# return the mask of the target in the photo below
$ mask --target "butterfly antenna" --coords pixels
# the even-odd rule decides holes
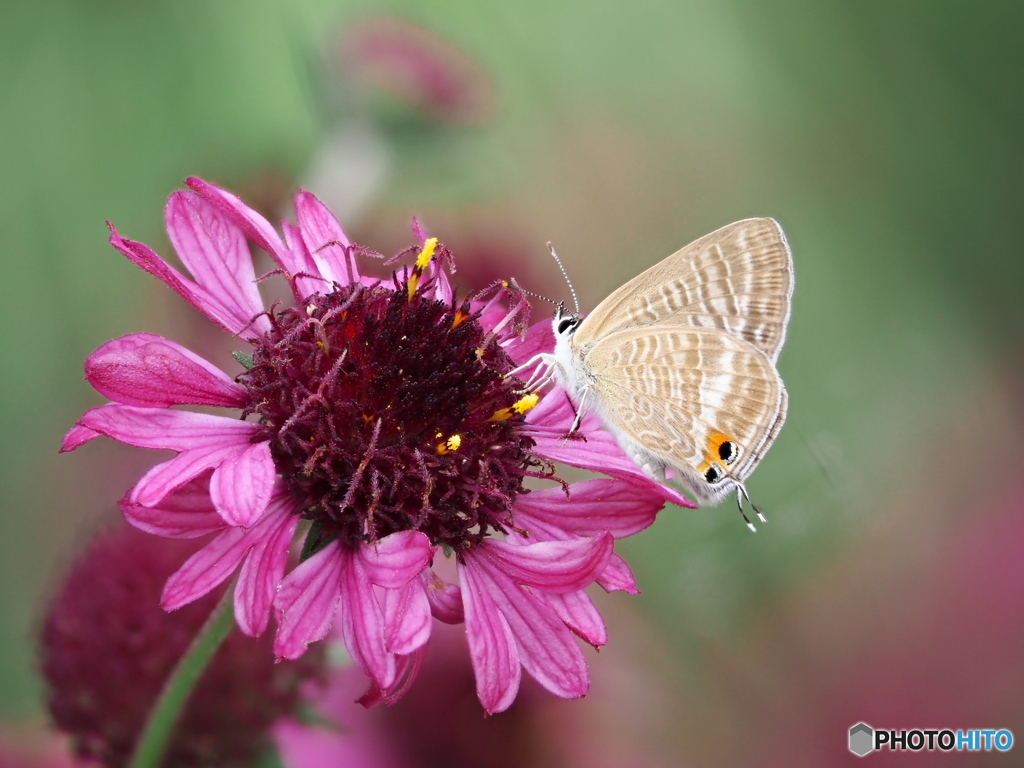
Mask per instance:
[[[552,242],[547,243],[550,252],[557,264],[570,290],[573,299],[576,315],[580,315],[580,308],[576,292],[562,263],[556,252]]]
[[[557,306],[559,303],[549,298],[529,290],[519,285],[515,278],[511,278],[510,283],[515,289],[529,296],[548,302]]]

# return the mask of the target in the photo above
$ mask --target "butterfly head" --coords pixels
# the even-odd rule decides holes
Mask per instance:
[[[583,318],[569,311],[565,308],[564,304],[560,303],[557,308],[553,321],[553,329],[556,340],[570,337],[582,322]]]

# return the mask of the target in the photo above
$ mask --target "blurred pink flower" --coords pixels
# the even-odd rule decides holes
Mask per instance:
[[[400,269],[389,283],[361,276],[354,257],[359,252],[320,201],[304,191],[295,200],[298,225],[283,223],[283,240],[265,219],[233,195],[193,177],[188,191],[174,192],[166,207],[167,232],[193,281],[146,246],[121,237],[111,225],[111,243],[137,265],[161,279],[208,318],[253,347],[251,353],[235,355],[244,368],[235,378],[181,346],[151,334],[133,334],[102,345],[86,362],[86,378],[112,402],[87,411],[63,441],[66,452],[102,435],[138,447],[173,450],[178,454],[148,471],[120,503],[124,515],[138,528],[173,539],[215,535],[166,582],[161,603],[170,611],[198,598],[240,571],[234,597],[237,622],[248,635],[265,632],[272,609],[278,619],[275,654],[292,660],[329,633],[334,619],[351,657],[372,682],[363,703],[396,700],[415,676],[434,619],[465,624],[481,703],[489,713],[506,709],[516,696],[523,667],[552,693],[567,698],[582,696],[589,687],[588,669],[573,633],[596,647],[606,642],[606,627],[583,589],[595,581],[607,590],[637,591],[631,570],[613,551],[614,540],[649,526],[666,500],[692,506],[679,492],[648,479],[591,416],[573,441],[564,439],[575,414],[564,393],[554,388],[540,400],[508,372],[554,343],[548,321],[521,332],[527,307],[522,295],[498,284],[468,300],[458,300],[445,272],[452,254],[416,227],[417,265]],[[270,254],[292,290],[295,306],[264,308],[246,238]],[[555,480],[552,460],[608,474],[606,478],[526,493],[524,477]],[[455,558],[459,584],[443,579],[433,567],[439,550]],[[288,551],[301,522],[304,547],[300,564],[287,574]],[[180,404],[240,409],[242,418],[173,409]]]

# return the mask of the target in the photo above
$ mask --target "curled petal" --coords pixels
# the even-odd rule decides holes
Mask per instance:
[[[184,451],[174,458],[153,467],[139,480],[129,494],[128,501],[132,504],[140,504],[146,506],[158,506],[167,495],[208,470],[215,469],[223,462],[232,460],[249,446],[228,446],[205,447]],[[232,523],[221,510],[226,522]]]
[[[292,570],[281,584],[274,602],[278,623],[278,629],[275,641],[275,652],[279,658],[297,659],[304,653],[309,643],[322,639],[330,629],[341,594],[341,575],[344,563],[340,544],[334,541]]]
[[[457,624],[464,622],[464,612],[462,595],[459,586],[445,581],[440,578],[429,569],[424,569],[421,576],[427,598],[430,604],[432,615],[439,620],[448,624]]]
[[[467,639],[476,682],[477,695],[486,712],[490,714],[506,710],[514,700],[519,688],[521,677],[521,663],[516,641],[508,622],[492,596],[493,584],[469,562],[458,564],[460,582],[463,588]],[[513,589],[522,589],[513,584]]]
[[[102,433],[81,424],[77,424],[63,437],[60,453],[70,452],[76,449],[82,445],[104,435]]]
[[[367,709],[382,703],[390,706],[402,698],[418,674],[425,654],[425,648],[423,646],[409,656],[397,656],[396,661],[396,677],[392,685],[384,691],[372,682],[368,690],[356,701]]]
[[[624,559],[614,553],[596,583],[608,592],[617,591],[624,591],[628,594],[634,595],[640,593],[631,569]]]
[[[524,545],[518,545],[491,539],[487,540],[481,545],[478,559],[493,560],[504,573],[517,583],[554,593],[565,593],[580,590],[592,583],[603,571],[612,553],[615,539],[606,532],[596,537],[581,537],[558,541],[547,541]]]
[[[138,333],[116,339],[105,344],[90,355],[85,364],[86,378],[96,390],[113,401],[130,405],[149,407],[166,407],[183,404],[197,404],[230,407],[244,407],[247,401],[246,390],[212,364],[176,343],[152,334]]]
[[[220,513],[229,524],[247,527],[257,521],[266,509],[276,479],[276,469],[271,455],[269,441],[250,444],[223,459],[214,471],[210,485],[211,497]]]
[[[376,585],[392,589],[400,588],[419,574],[433,556],[433,548],[425,535],[415,531],[402,531],[390,535],[373,543],[361,547],[358,554],[368,578]]]
[[[150,507],[131,502],[128,495],[118,503],[126,520],[137,529],[168,538],[196,538],[220,531],[227,525],[210,499],[208,481],[196,479],[187,483],[155,505]]]
[[[569,629],[586,642],[596,648],[607,644],[607,629],[602,617],[587,594],[582,591],[560,594],[555,594],[537,591],[537,596],[543,602],[561,619]]]

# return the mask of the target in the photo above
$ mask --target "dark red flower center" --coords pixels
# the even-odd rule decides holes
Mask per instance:
[[[530,453],[534,442],[520,431],[523,421],[515,379],[504,376],[514,365],[473,314],[468,303],[448,306],[402,284],[394,287],[353,285],[307,299],[304,306],[277,311],[272,316],[272,330],[258,342],[250,369],[240,379],[252,396],[249,412],[257,414],[265,428],[257,438],[269,440],[276,466],[307,517],[318,525],[317,542],[338,538],[352,547],[403,530],[422,530],[434,543],[458,548],[476,543],[490,532],[508,527],[512,502],[523,489],[523,479],[537,463]]]

